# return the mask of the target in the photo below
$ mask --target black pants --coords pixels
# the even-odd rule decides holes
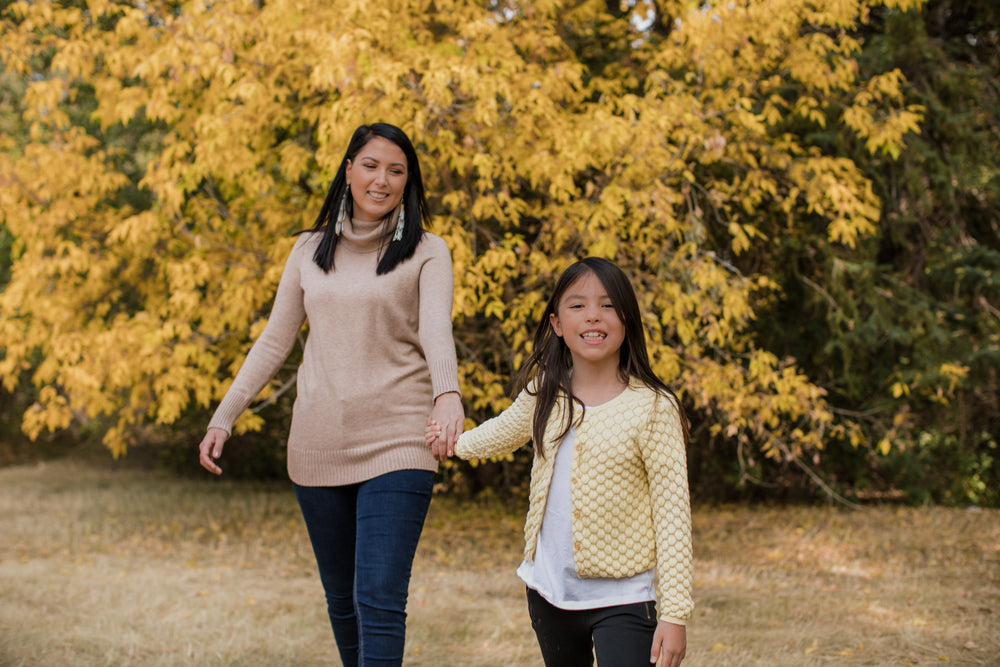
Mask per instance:
[[[541,651],[545,667],[593,667],[595,653],[598,667],[649,667],[653,636],[657,625],[655,606],[653,601],[617,606],[584,610],[563,610],[552,605],[531,588],[526,588],[529,614]]]

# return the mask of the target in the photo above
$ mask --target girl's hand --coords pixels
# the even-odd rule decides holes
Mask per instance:
[[[434,458],[439,461],[443,461],[454,454],[455,445],[464,428],[464,412],[460,395],[456,392],[449,392],[440,395],[435,399],[434,406],[428,420],[428,427],[432,423],[439,425],[440,431],[435,440],[429,443]]]
[[[663,621],[659,621],[654,634],[651,652],[650,663],[655,664],[659,667],[679,667],[686,653],[686,630],[685,626]]]
[[[199,462],[205,469],[217,475],[221,474],[222,470],[215,462],[221,455],[224,444],[228,437],[228,433],[225,430],[217,428],[209,428],[205,436],[199,445]]]
[[[441,426],[436,422],[429,418],[427,426],[425,430],[425,440],[428,447],[431,447],[439,437],[441,432]]]

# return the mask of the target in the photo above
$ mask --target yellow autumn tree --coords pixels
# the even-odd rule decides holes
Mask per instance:
[[[425,0],[90,2],[13,2],[3,12],[1,57],[6,71],[28,82],[20,104],[30,136],[4,136],[0,168],[0,217],[15,240],[12,277],[0,300],[0,373],[9,392],[26,376],[37,390],[37,402],[23,417],[30,436],[83,419],[109,422],[103,439],[116,455],[125,452],[137,425],[174,423],[188,410],[206,410],[219,398],[265,320],[293,233],[311,225],[351,132],[362,122],[389,121],[409,132],[420,152],[434,215],[431,227],[452,247],[456,279],[455,325],[464,393],[477,419],[506,407],[510,376],[526,352],[534,322],[558,273],[579,256],[593,254],[615,259],[632,276],[642,300],[655,370],[684,396],[695,417],[696,434],[734,439],[742,455],[802,460],[832,436],[859,441],[861,434],[849,420],[835,419],[822,389],[799,371],[795,362],[759,348],[750,332],[756,308],[776,287],[760,259],[774,236],[822,227],[830,244],[854,245],[874,228],[880,205],[857,166],[806,141],[795,125],[839,123],[875,151],[894,156],[917,126],[920,110],[903,106],[898,71],[859,81],[855,32],[875,4],[906,10],[919,0],[811,2],[806,0],[608,2],[572,0],[476,2]],[[236,426],[257,429],[261,420],[250,412]]]

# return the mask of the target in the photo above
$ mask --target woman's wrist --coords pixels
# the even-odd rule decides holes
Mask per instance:
[[[444,397],[454,396],[455,397],[460,398],[460,393],[457,391],[450,391],[444,392],[436,396],[434,400],[435,404],[436,404],[438,400]]]

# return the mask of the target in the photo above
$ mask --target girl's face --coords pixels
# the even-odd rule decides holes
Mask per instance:
[[[354,160],[348,160],[346,170],[346,182],[350,187],[353,200],[353,217],[359,221],[374,222],[385,218],[401,201],[408,178],[408,167],[406,158],[402,149],[394,143],[382,137],[375,136],[358,153]]]
[[[550,322],[556,335],[563,338],[572,355],[574,368],[584,364],[602,365],[611,363],[616,369],[619,362],[619,351],[625,339],[625,329],[603,284],[594,272],[588,272],[580,277],[568,287],[558,302],[555,313],[550,315]]]

